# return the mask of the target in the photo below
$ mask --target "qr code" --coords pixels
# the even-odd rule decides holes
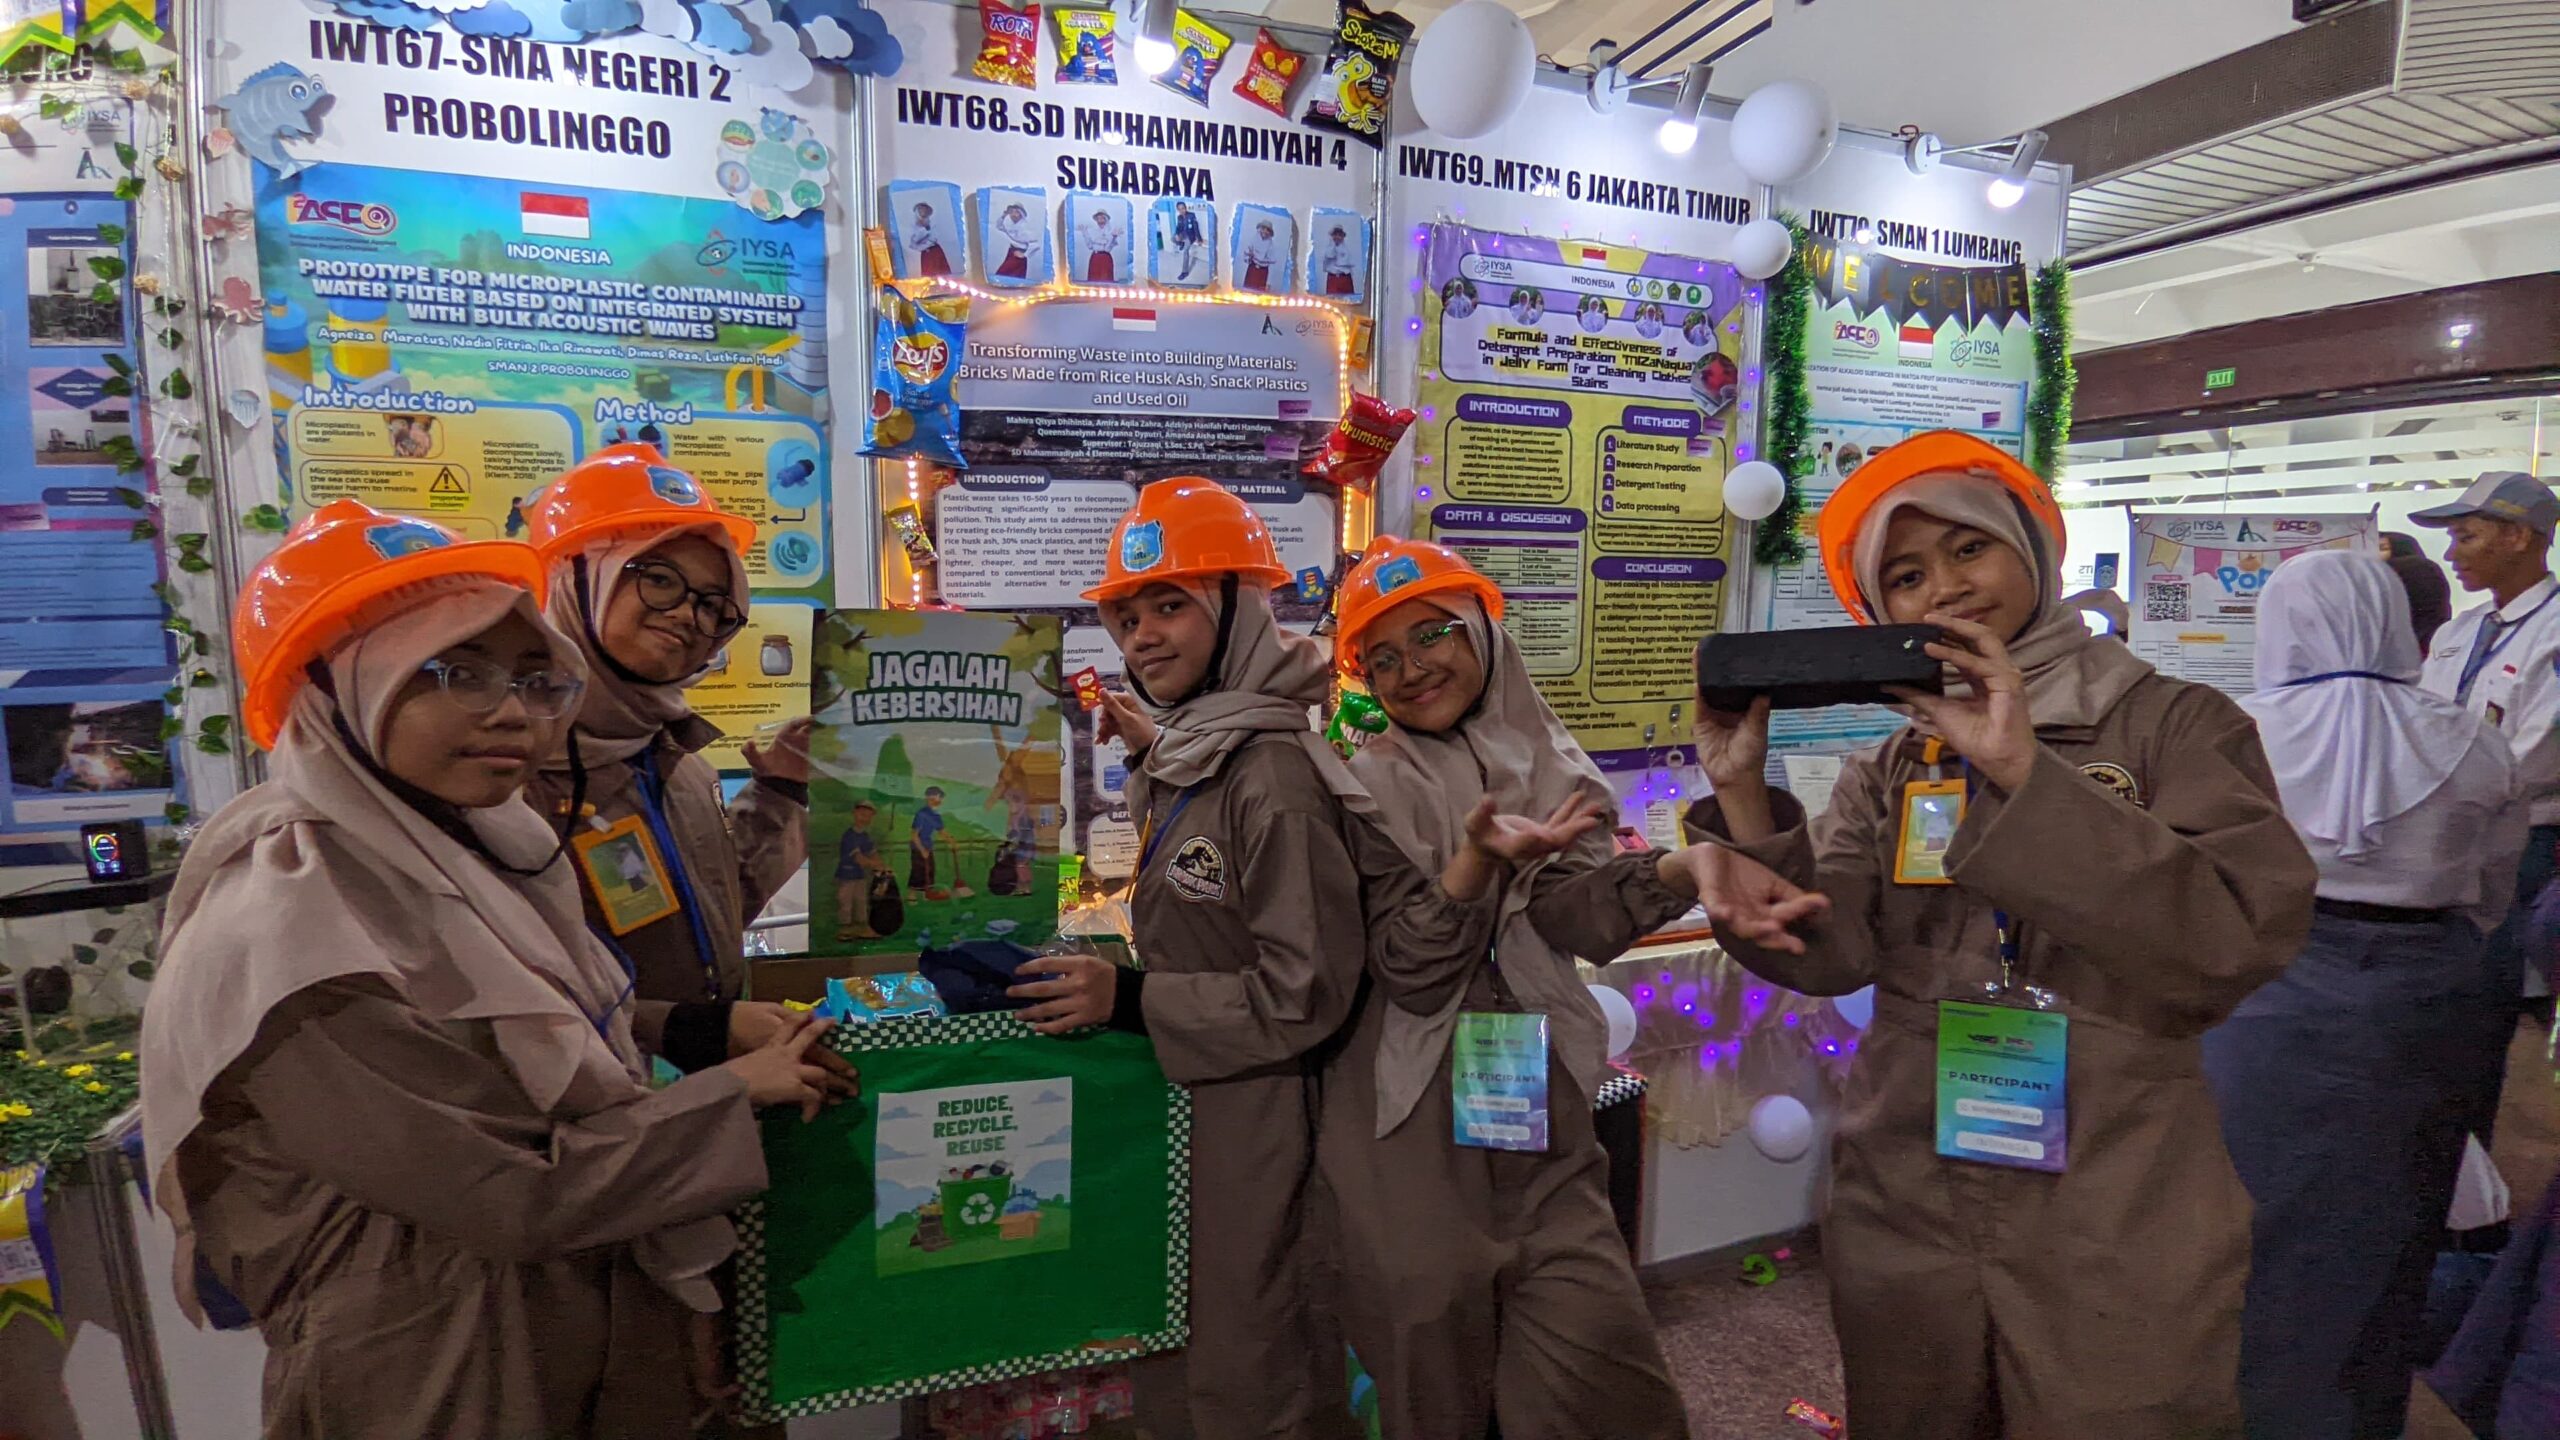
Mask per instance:
[[[2155,622],[2186,623],[2191,620],[2189,587],[2181,584],[2154,581],[2144,585],[2144,619]]]

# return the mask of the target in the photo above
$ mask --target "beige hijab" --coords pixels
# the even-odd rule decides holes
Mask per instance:
[[[1328,790],[1360,814],[1371,809],[1369,798],[1333,749],[1309,725],[1309,709],[1328,699],[1332,675],[1330,651],[1322,642],[1287,631],[1278,622],[1267,591],[1256,585],[1239,585],[1224,658],[1214,686],[1175,705],[1139,697],[1161,730],[1140,768],[1130,776],[1128,795],[1134,814],[1150,814],[1149,787],[1187,788],[1213,778],[1236,750],[1260,733],[1293,734],[1314,763]],[[1215,582],[1185,582],[1180,586],[1214,616],[1221,612],[1221,586]]]
[[[1575,795],[1587,796],[1613,816],[1617,799],[1600,772],[1535,689],[1515,640],[1470,597],[1425,596],[1425,602],[1456,618],[1486,669],[1486,686],[1476,706],[1451,731],[1432,735],[1397,726],[1356,753],[1350,768],[1376,799],[1379,822],[1421,872],[1436,876],[1464,842],[1464,818],[1488,794],[1502,812],[1541,818]],[[1605,827],[1579,840],[1568,852],[1513,871],[1503,891],[1492,956],[1504,982],[1526,1010],[1548,1016],[1555,1052],[1588,1097],[1606,1080],[1606,1021],[1578,976],[1573,956],[1549,943],[1525,915],[1539,876],[1550,864],[1585,869],[1608,862],[1615,849]],[[1390,1006],[1376,1063],[1379,1108],[1375,1134],[1388,1136],[1411,1115],[1446,1057],[1465,998],[1464,989],[1428,1016]]]
[[[193,1314],[193,1242],[174,1158],[202,1120],[204,1096],[224,1070],[248,1050],[269,1010],[311,985],[346,976],[377,976],[432,1020],[487,1022],[501,1060],[536,1108],[562,1121],[584,1117],[646,1096],[627,977],[587,930],[569,866],[555,863],[532,880],[503,875],[386,787],[349,747],[336,722],[343,701],[349,729],[378,752],[394,699],[425,661],[516,613],[540,623],[529,594],[492,581],[465,578],[426,582],[379,601],[380,619],[327,659],[337,701],[310,684],[295,698],[271,762],[272,778],[222,809],[188,850],[166,910],[162,967],[143,1021],[143,1122],[150,1172],[180,1232],[179,1293]],[[699,1310],[718,1308],[708,1275],[735,1247],[728,1221],[709,1218],[642,1237],[635,1258],[662,1287]],[[481,842],[510,865],[532,867],[553,853],[558,837],[528,805],[517,799],[463,816]],[[433,920],[394,934],[368,897],[400,897]],[[554,664],[578,670],[577,649],[553,633]]]
[[[2038,579],[2040,603],[2026,627],[2006,645],[2024,675],[2031,716],[2036,726],[2093,727],[2139,680],[2154,672],[2121,642],[2090,635],[2076,612],[2059,604],[2059,558],[2009,490],[1996,479],[1966,472],[1940,472],[1914,477],[1879,500],[1859,530],[1852,558],[1860,589],[1872,614],[1883,615],[1882,552],[1891,519],[1905,508],[1988,533],[2026,558]],[[1949,691],[1964,689],[1958,673],[1949,668]]]
[[[684,694],[709,672],[658,685],[629,678],[603,652],[599,625],[624,580],[624,567],[679,538],[698,534],[715,542],[730,561],[732,594],[743,607],[751,591],[745,566],[721,526],[705,525],[610,536],[581,553],[592,598],[583,604],[574,561],[564,559],[553,566],[545,615],[554,628],[573,639],[585,658],[589,681],[574,728],[582,764],[629,761],[667,732],[686,751],[698,750],[719,736],[718,730],[692,713]],[[567,764],[564,730],[562,747],[544,767],[563,770]]]

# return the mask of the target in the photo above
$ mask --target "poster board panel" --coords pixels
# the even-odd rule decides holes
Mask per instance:
[[[2377,522],[2374,514],[2163,514],[2135,511],[2132,518],[2134,593],[2129,639],[2135,654],[2170,676],[2212,686],[2236,697],[2254,692],[2258,603],[2265,583],[2285,561],[2314,550],[2345,549],[2377,553]]]

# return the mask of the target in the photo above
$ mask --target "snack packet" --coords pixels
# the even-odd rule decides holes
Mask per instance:
[[[1352,135],[1380,149],[1399,67],[1413,36],[1412,23],[1397,16],[1376,14],[1355,0],[1338,0],[1337,29],[1327,60],[1302,120],[1308,125]]]
[[[37,1163],[0,1169],[0,1303],[0,1324],[25,1312],[59,1338],[64,1334],[58,1314],[60,1282],[45,1210],[46,1167]]]
[[[1080,707],[1088,711],[1096,709],[1103,703],[1104,692],[1097,667],[1086,667],[1069,678]]]
[[[1801,1399],[1797,1399],[1791,1402],[1784,1413],[1785,1418],[1805,1427],[1824,1440],[1846,1440],[1847,1430],[1842,1421]]]
[[[1049,14],[1056,31],[1058,62],[1053,78],[1062,83],[1117,85],[1116,58],[1116,13],[1108,9],[1069,9],[1052,7]]]
[[[1305,62],[1304,56],[1281,45],[1268,30],[1259,28],[1247,64],[1234,89],[1234,93],[1284,118],[1288,117],[1287,96]]]
[[[980,79],[1030,90],[1037,87],[1038,34],[1040,7],[1035,3],[1013,8],[999,0],[978,0],[983,35],[981,48],[971,71]]]
[[[900,543],[911,565],[920,568],[935,563],[938,557],[923,520],[919,507],[911,501],[891,508],[884,516]]]
[[[1344,486],[1355,487],[1370,485],[1418,415],[1412,409],[1393,409],[1374,396],[1354,392],[1348,412],[1327,437],[1316,458],[1305,465],[1303,471]]]
[[[1163,85],[1205,107],[1208,103],[1209,87],[1232,41],[1230,36],[1210,26],[1185,9],[1177,9],[1172,39],[1178,55],[1174,66],[1156,79]]]
[[[828,980],[828,997],[815,1013],[839,1023],[860,1023],[910,1016],[942,1016],[949,1012],[932,983],[918,972],[898,973]]]
[[[954,468],[967,468],[959,448],[960,414],[956,398],[956,376],[964,353],[969,301],[965,296],[912,298],[893,287],[877,291],[872,384],[864,453],[880,459],[917,456]]]

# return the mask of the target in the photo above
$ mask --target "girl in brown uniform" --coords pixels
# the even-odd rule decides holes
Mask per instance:
[[[627,977],[586,931],[556,834],[518,796],[583,683],[578,652],[539,619],[540,562],[516,542],[461,544],[444,529],[340,500],[311,516],[246,582],[235,639],[249,736],[272,751],[272,778],[223,808],[189,850],[168,906],[165,964],[144,1018],[143,1110],[155,1195],[178,1225],[177,1290],[193,1315],[205,1275],[247,1307],[267,1341],[263,1433],[272,1440],[683,1436],[690,1430],[677,1316],[717,1304],[707,1277],[735,1243],[722,1213],[766,1184],[753,1105],[798,1104],[813,1114],[831,1080],[806,1054],[819,1025],[655,1093],[643,1082]]]
[[[1950,431],[1900,441],[1861,465],[1821,511],[1818,542],[1834,590],[1856,618],[1941,626],[1950,694],[1905,694],[1914,726],[1846,765],[1827,812],[1809,824],[1792,798],[1765,788],[1766,702],[1747,716],[1702,714],[1696,738],[1716,796],[1693,810],[1690,823],[1831,897],[1833,918],[1800,957],[1726,935],[1736,959],[1773,981],[1813,995],[1876,987],[1875,1019],[1843,1095],[1824,1241],[1854,1429],[1861,1440],[2192,1440],[2240,1433],[2236,1378],[2250,1217],[2202,1070],[2199,1037],[2290,961],[2309,929],[2316,872],[2282,811],[2251,720],[2218,691],[2166,678],[2056,604],[2062,520],[2041,480],[1991,445]]]

